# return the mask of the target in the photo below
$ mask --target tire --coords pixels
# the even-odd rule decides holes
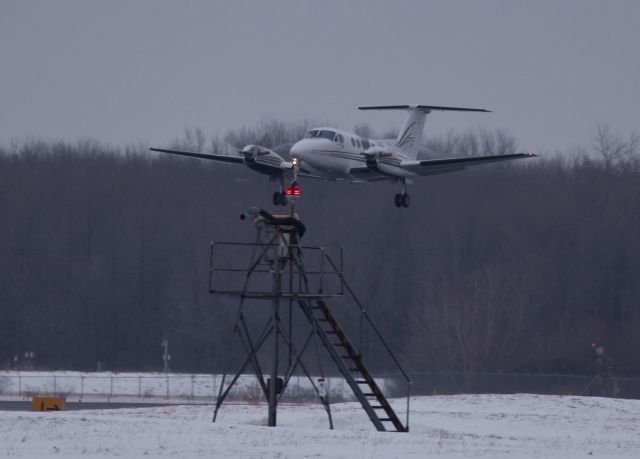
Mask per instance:
[[[283,192],[281,195],[280,193],[280,197],[279,201],[281,206],[285,206],[288,204],[288,200],[285,194]]]
[[[281,202],[281,195],[283,195],[279,192],[274,192],[273,197],[273,203],[274,205],[279,206]]]
[[[402,205],[404,208],[408,208],[411,200],[409,195],[405,193],[405,194],[402,195]]]
[[[398,209],[399,208],[403,206],[403,195],[399,193],[395,195],[395,205]]]

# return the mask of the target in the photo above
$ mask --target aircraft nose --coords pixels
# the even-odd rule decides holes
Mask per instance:
[[[301,159],[303,159],[305,155],[306,151],[306,148],[304,139],[297,142],[291,147],[290,151],[290,155],[293,157],[297,157]]]

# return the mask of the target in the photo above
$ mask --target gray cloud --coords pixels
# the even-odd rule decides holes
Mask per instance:
[[[367,120],[379,128],[402,123],[401,113],[359,113],[355,107],[364,104],[415,103],[477,106],[495,110],[492,115],[437,113],[428,120],[427,133],[441,133],[452,127],[463,129],[473,126],[508,129],[529,149],[554,149],[585,141],[598,122],[607,122],[621,131],[637,130],[640,117],[640,62],[638,58],[640,3],[632,1],[601,1],[368,2],[249,1],[227,2],[195,1],[4,1],[0,5],[0,138],[2,142],[31,135],[53,138],[93,137],[114,142],[147,141],[158,145],[179,136],[185,126],[200,126],[211,134],[254,122],[264,116],[276,116],[288,120],[307,118],[331,121],[345,129]]]

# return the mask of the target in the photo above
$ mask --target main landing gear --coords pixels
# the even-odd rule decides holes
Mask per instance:
[[[404,207],[405,208],[409,207],[410,203],[410,197],[406,192],[406,183],[403,179],[402,184],[402,192],[395,195],[395,206],[398,208]]]
[[[403,207],[405,208],[409,207],[410,203],[410,196],[406,193],[399,193],[395,195],[395,206],[399,208]]]

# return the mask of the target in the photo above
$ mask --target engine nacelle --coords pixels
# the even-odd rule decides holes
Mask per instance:
[[[419,174],[412,172],[395,165],[379,162],[378,162],[376,166],[377,170],[383,174],[395,177],[408,178],[413,178],[418,176]]]
[[[366,166],[372,169],[376,169],[378,164],[378,160],[383,158],[392,156],[392,152],[388,149],[383,147],[375,146],[376,147],[371,147],[362,152],[366,159]]]
[[[274,155],[282,160],[282,158],[273,151],[259,145],[247,145],[240,150],[239,154],[244,157],[245,163],[251,163],[255,162],[258,157],[269,155]]]

